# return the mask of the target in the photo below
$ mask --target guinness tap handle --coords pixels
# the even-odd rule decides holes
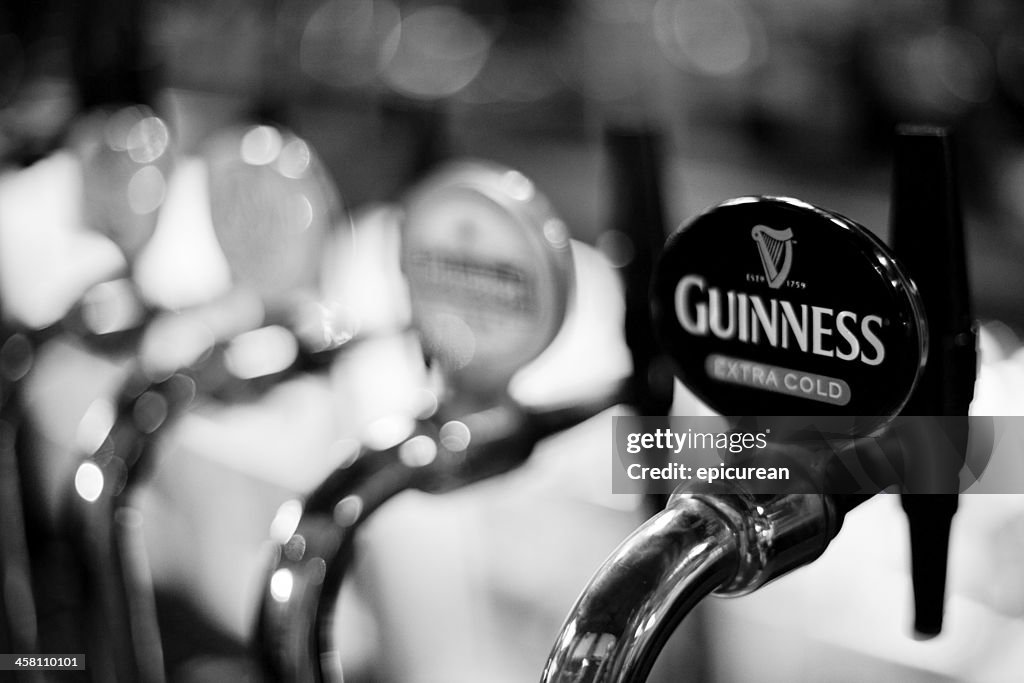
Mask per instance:
[[[977,362],[976,335],[971,310],[962,221],[950,135],[946,129],[926,126],[901,126],[896,136],[890,225],[894,252],[902,260],[920,290],[928,321],[929,341],[928,359],[922,377],[903,411],[905,415],[962,416],[963,422],[951,423],[957,434],[948,434],[959,448],[967,449],[967,413],[973,396]],[[908,518],[911,538],[912,574],[915,597],[915,631],[922,637],[933,637],[941,631],[950,527],[958,505],[955,471],[939,472],[947,480],[952,494],[904,494],[901,501]],[[924,467],[942,467],[939,462],[927,462]]]

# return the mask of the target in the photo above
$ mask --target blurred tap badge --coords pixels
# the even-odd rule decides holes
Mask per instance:
[[[791,198],[745,197],[724,202],[691,221],[670,237],[653,279],[652,315],[662,345],[672,355],[679,378],[706,403],[726,415],[787,415],[842,414],[861,416],[851,422],[852,433],[866,435],[881,426],[881,422],[899,413],[914,387],[926,358],[927,328],[917,289],[878,239],[853,221]]]
[[[504,388],[512,374],[548,346],[558,332],[566,311],[573,270],[568,230],[530,180],[517,171],[478,161],[462,161],[446,166],[414,190],[407,199],[401,267],[408,278],[416,323],[427,351],[463,386]]]

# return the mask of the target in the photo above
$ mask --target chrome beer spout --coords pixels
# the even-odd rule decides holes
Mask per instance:
[[[766,583],[818,558],[841,527],[844,512],[832,497],[818,493],[752,494],[737,487],[693,487],[674,493],[664,511],[651,518],[618,547],[600,569],[572,609],[554,647],[541,678],[544,683],[636,682],[645,680],[670,635],[691,610],[708,595],[738,596],[754,591]]]
[[[665,509],[648,520],[616,549],[597,572],[571,610],[541,676],[542,683],[633,683],[646,680],[668,639],[692,610],[707,596],[735,597],[745,595],[817,559],[840,531],[846,514],[871,495],[829,491],[849,488],[839,483],[848,472],[833,459],[841,452],[814,436],[776,445],[736,460],[761,467],[784,466],[792,475],[783,489],[733,482],[695,482],[681,485],[670,497]],[[840,439],[844,451],[857,452],[856,440]],[[885,479],[874,478],[874,491],[885,487]],[[700,669],[697,665],[692,672],[679,671],[699,680]],[[883,440],[871,442],[886,451],[890,446]]]
[[[849,219],[789,198],[749,197],[727,201],[693,220],[670,237],[655,271],[652,286],[652,311],[657,337],[673,361],[678,379],[714,410],[724,417],[731,436],[760,424],[767,443],[738,455],[719,444],[703,462],[785,467],[790,478],[783,487],[762,481],[715,479],[696,468],[665,483],[675,489],[666,509],[641,526],[609,558],[581,594],[559,634],[541,679],[545,683],[592,682],[634,683],[645,680],[669,636],[692,608],[708,595],[740,596],[817,559],[837,534],[848,511],[873,494],[899,483],[894,422],[917,384],[927,354],[928,340],[923,308],[915,286],[881,242]],[[845,298],[828,287],[838,278],[849,286]],[[697,433],[708,423],[682,423]],[[645,430],[641,421],[622,431]],[[641,462],[645,454],[634,454],[629,463]],[[841,435],[839,446],[828,434]],[[764,235],[778,235],[766,245]]]
[[[370,515],[395,495],[409,489],[440,493],[509,471],[526,460],[539,440],[572,426],[621,400],[621,393],[558,409],[530,410],[511,397],[508,384],[520,368],[543,351],[558,333],[566,312],[573,271],[568,233],[530,181],[516,171],[491,164],[461,161],[438,171],[408,195],[404,211],[402,268],[409,283],[413,317],[425,354],[445,384],[440,398],[389,445],[361,447],[304,500],[283,505],[274,524],[280,548],[265,587],[256,640],[270,676],[283,683],[304,683],[341,680],[341,663],[331,626],[341,585],[354,560],[359,530]]]

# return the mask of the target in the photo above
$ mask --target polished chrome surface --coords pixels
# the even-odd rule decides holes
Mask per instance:
[[[684,617],[708,594],[742,595],[818,557],[838,529],[838,517],[828,497],[813,494],[755,495],[720,489],[676,493],[666,508],[630,536],[598,571],[575,604],[557,640],[541,679],[543,683],[637,682],[645,680],[667,638]]]
[[[736,596],[752,592],[770,581],[814,560],[823,552],[840,527],[841,519],[830,497],[816,494],[791,494],[770,496],[742,494],[730,494],[726,496],[701,496],[722,512],[742,519],[739,529],[740,570],[734,579],[716,590],[715,595]]]
[[[702,599],[719,586],[731,580],[739,569],[738,544],[735,531],[716,509],[699,499],[685,499],[652,518],[621,545],[598,571],[574,606],[558,638],[541,680],[550,683],[633,680],[629,676],[646,675],[671,629]]]

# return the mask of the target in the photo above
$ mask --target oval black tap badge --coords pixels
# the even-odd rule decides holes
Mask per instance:
[[[654,274],[651,311],[660,341],[675,361],[679,378],[713,409],[727,416],[837,415],[857,417],[852,427],[859,434],[868,434],[900,411],[914,388],[927,354],[927,326],[917,289],[882,243],[864,228],[843,217],[791,198],[743,197],[720,204],[685,225],[670,237]]]

